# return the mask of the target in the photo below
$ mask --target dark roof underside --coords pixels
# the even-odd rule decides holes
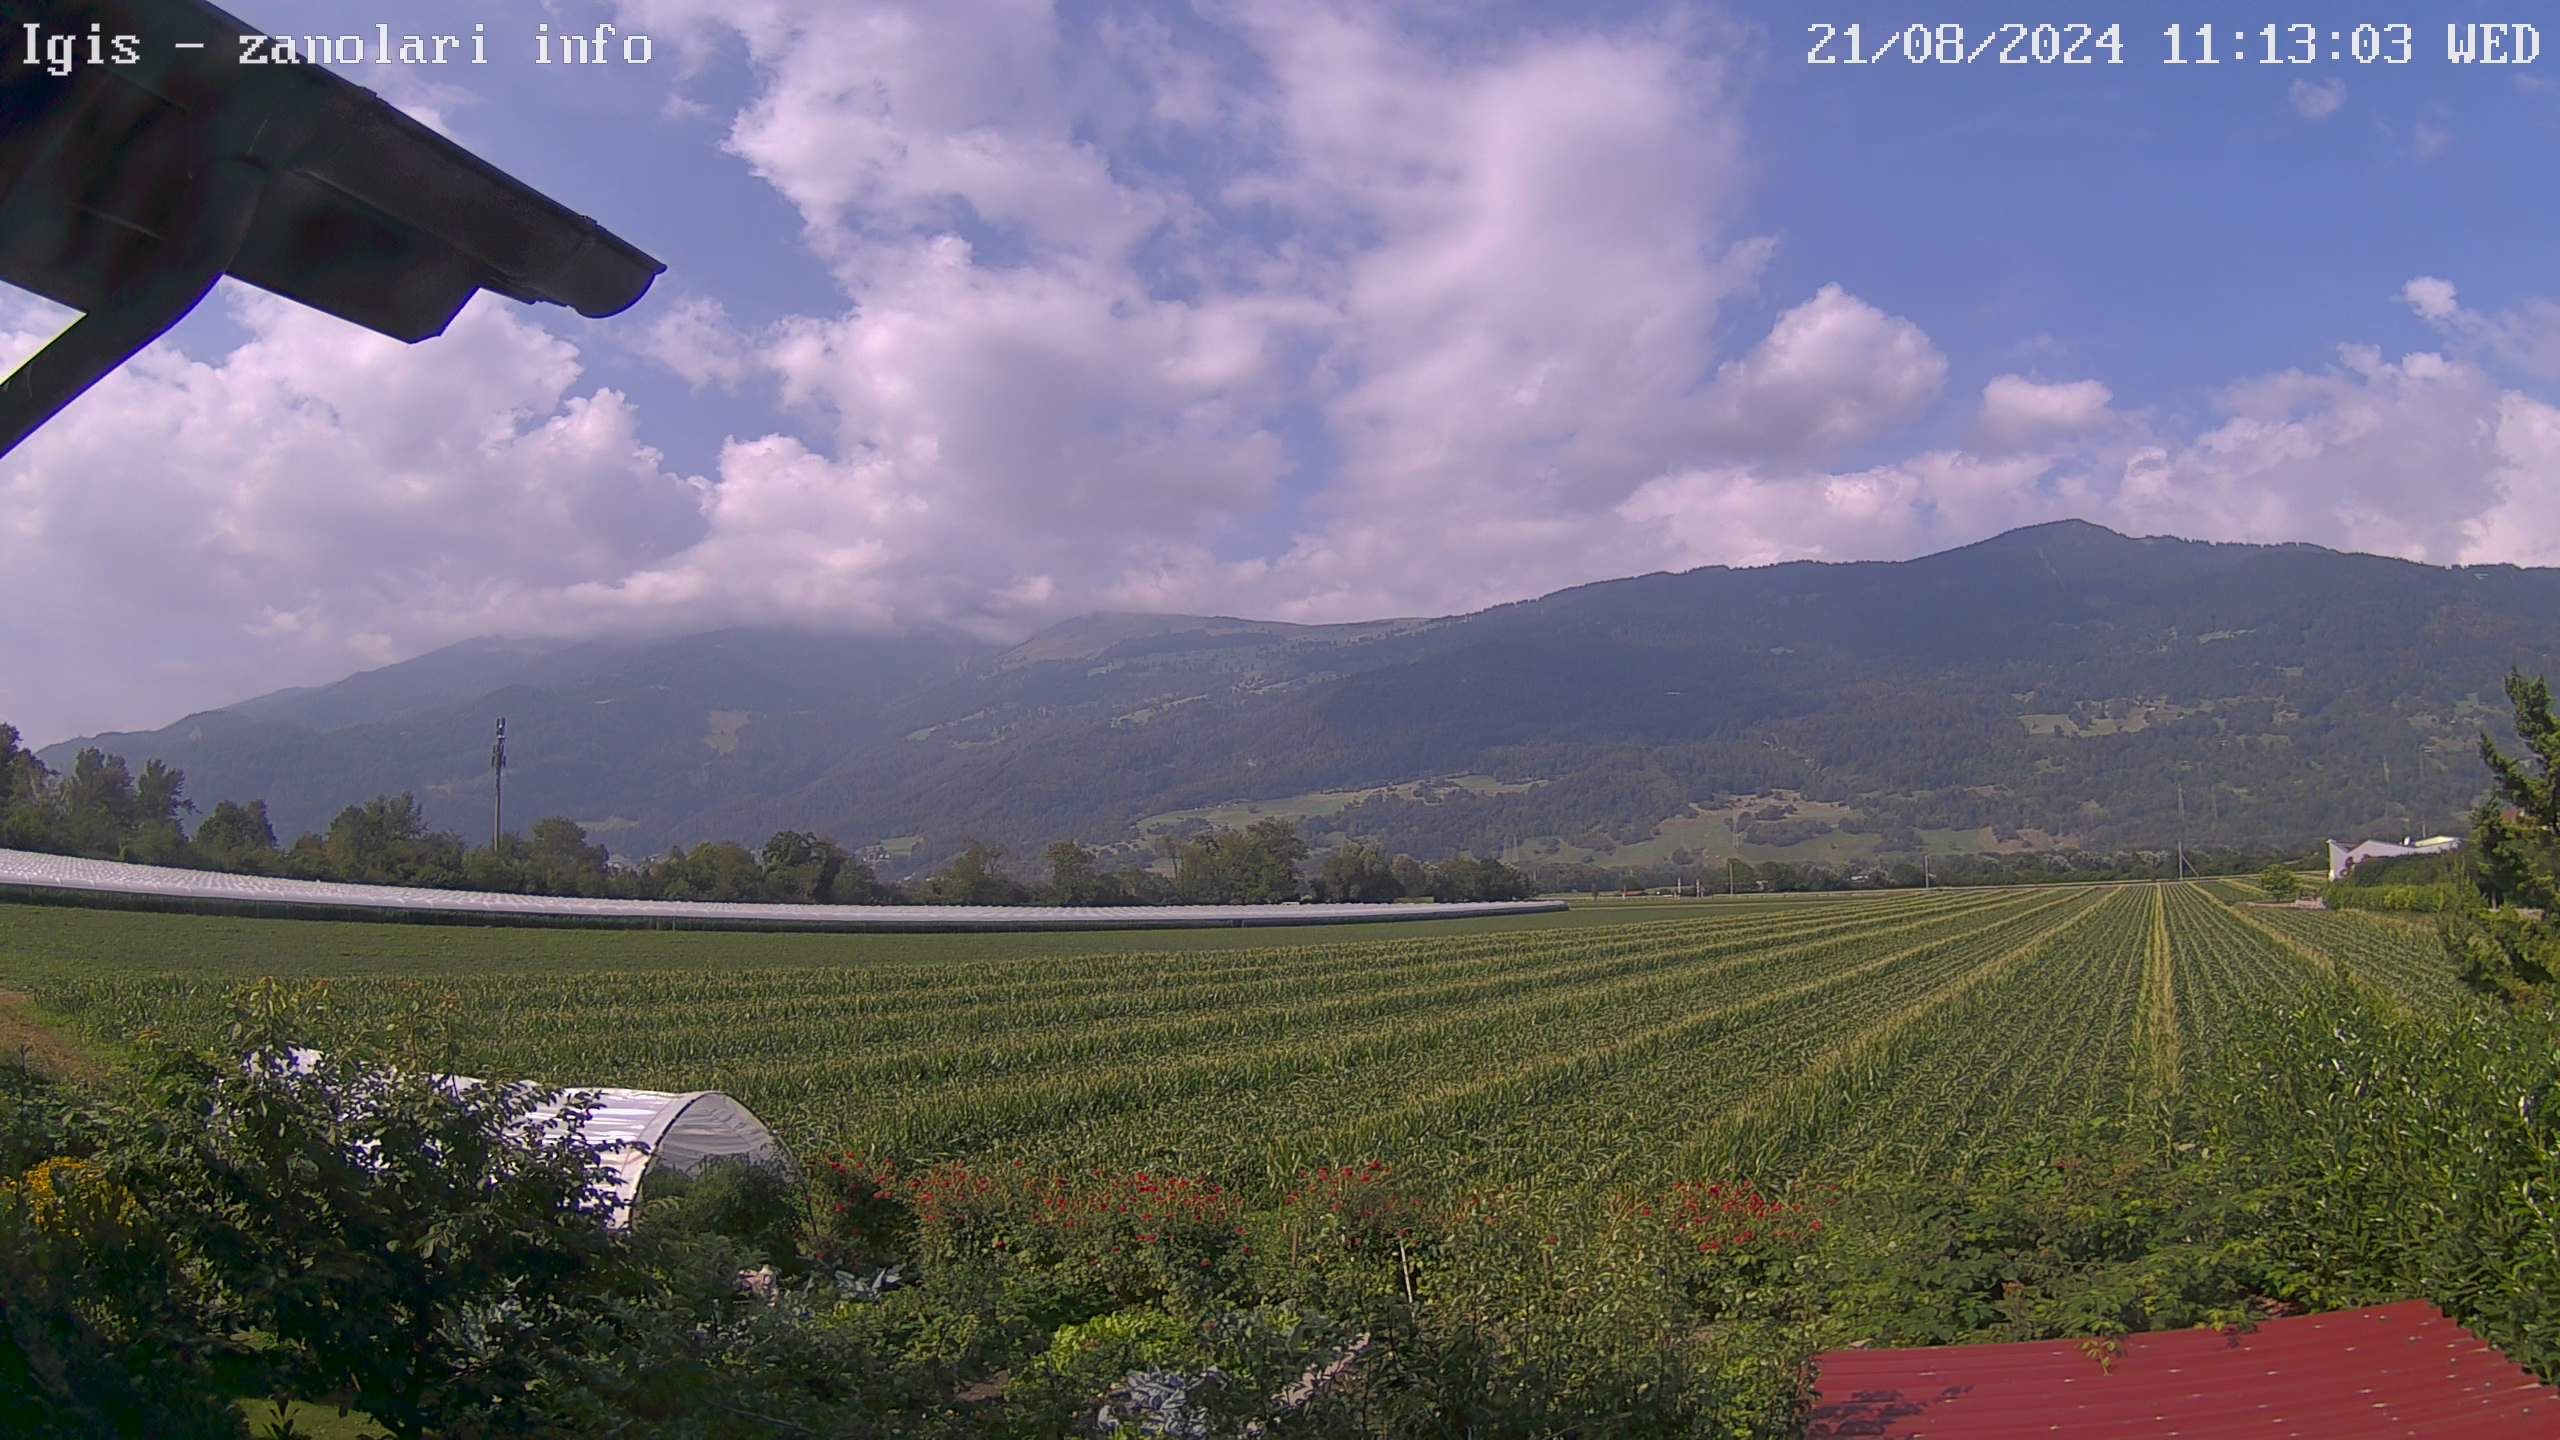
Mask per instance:
[[[1807,1440],[2022,1440],[2026,1437],[2180,1437],[2184,1440],[2269,1440],[2280,1435],[2340,1440],[2445,1436],[2476,1440],[2543,1440],[2560,1435],[2560,1395],[2423,1301],[2414,1301],[2357,1311],[2270,1321],[2251,1332],[2182,1331],[2126,1337],[2114,1362],[2103,1367],[2075,1341],[1837,1352],[1820,1356],[1817,1403]]]
[[[439,335],[478,289],[528,303],[560,303],[596,319],[628,309],[665,268],[656,260],[429,130],[369,92],[316,65],[240,66],[238,40],[252,28],[201,0],[40,0],[8,7],[11,19],[61,33],[143,36],[140,64],[81,65],[59,78],[13,54],[0,67],[0,280],[86,313],[114,300],[173,257],[202,211],[207,178],[218,163],[247,158],[265,177],[252,225],[227,272],[242,281],[409,343]]]

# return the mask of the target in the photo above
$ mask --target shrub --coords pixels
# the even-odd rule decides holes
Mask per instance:
[[[90,1160],[55,1157],[0,1183],[0,1432],[19,1437],[153,1434],[166,1437],[231,1436],[246,1433],[237,1412],[210,1393],[208,1366],[219,1345],[180,1304],[181,1268],[165,1236],[132,1192]]]
[[[73,1097],[51,1080],[12,1056],[0,1056],[0,1177],[15,1176],[42,1161],[57,1156],[88,1153],[91,1141],[81,1135]]]
[[[2358,994],[2340,990],[2288,1015],[2265,1018],[2235,1037],[2231,1053],[2244,1059],[2218,1082],[2215,1103],[2224,1146],[2250,1161],[2249,1207],[2254,1231],[2285,1264],[2291,1297],[2316,1306],[2362,1304],[2423,1294],[2540,1374],[2560,1373],[2559,1251],[2554,1250],[2547,1197],[2560,1190],[2560,1029],[2544,1016],[2484,1011],[2455,1021],[2384,1013]]]
[[[906,1197],[907,1178],[893,1159],[847,1154],[821,1161],[810,1171],[805,1214],[800,1234],[801,1248],[812,1262],[824,1268],[857,1271],[876,1270],[913,1257],[914,1218]]]
[[[2412,913],[2443,913],[2460,908],[2464,899],[2458,887],[2451,885],[2368,884],[2364,885],[2331,884],[2324,893],[2324,902],[2332,908]]]
[[[189,1301],[212,1329],[272,1337],[253,1359],[263,1393],[352,1403],[395,1436],[503,1432],[542,1360],[576,1330],[571,1307],[609,1253],[607,1171],[595,1151],[563,1128],[537,1126],[536,1117],[559,1097],[523,1085],[454,1086],[419,1046],[352,1038],[307,1068],[286,1059],[320,1021],[310,1001],[268,984],[249,994],[223,1048],[201,1054],[161,1048],[141,1075],[141,1103],[124,1109],[100,1157],[103,1173],[148,1199],[191,1274]],[[573,1127],[584,1115],[574,1104],[561,1117]]]
[[[689,1172],[653,1171],[639,1196],[648,1223],[719,1235],[738,1243],[755,1262],[797,1272],[800,1267],[799,1237],[807,1214],[807,1191],[788,1167],[749,1160],[718,1159]]]

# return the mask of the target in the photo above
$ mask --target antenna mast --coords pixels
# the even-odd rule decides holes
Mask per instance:
[[[505,719],[501,716],[496,720],[491,757],[491,765],[493,776],[493,852],[503,853],[503,771],[506,765],[505,750]]]
[[[2188,874],[2188,868],[2184,856],[2183,840],[2186,817],[2183,801],[2183,783],[2179,782],[2177,789],[2179,817],[2177,835],[2177,878],[2184,879]]]

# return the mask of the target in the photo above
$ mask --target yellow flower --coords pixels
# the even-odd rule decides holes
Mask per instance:
[[[140,1218],[140,1206],[130,1191],[108,1179],[94,1162],[68,1157],[54,1157],[28,1170],[18,1182],[0,1182],[0,1197],[17,1199],[25,1208],[30,1223],[41,1233],[71,1233],[129,1226]]]

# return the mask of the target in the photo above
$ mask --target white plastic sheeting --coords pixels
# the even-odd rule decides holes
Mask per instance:
[[[617,1088],[561,1087],[563,1103],[536,1108],[526,1119],[531,1134],[552,1135],[563,1126],[562,1110],[569,1101],[585,1098],[593,1105],[577,1136],[593,1147],[611,1171],[612,1224],[625,1224],[644,1178],[657,1169],[689,1174],[713,1161],[734,1160],[789,1167],[792,1158],[765,1125],[742,1104],[718,1091],[662,1092]],[[299,1048],[290,1053],[292,1069],[307,1073],[321,1060],[318,1052]],[[476,1086],[485,1082],[469,1077],[442,1077],[455,1086]]]
[[[125,895],[218,905],[309,908],[559,920],[666,921],[700,926],[825,928],[853,931],[1134,929],[1298,925],[1374,921],[1411,921],[1563,910],[1563,902],[1540,901],[1445,904],[1325,904],[1091,907],[1001,906],[868,906],[591,899],[323,882],[216,873],[92,860],[0,849],[0,894],[11,888]]]

